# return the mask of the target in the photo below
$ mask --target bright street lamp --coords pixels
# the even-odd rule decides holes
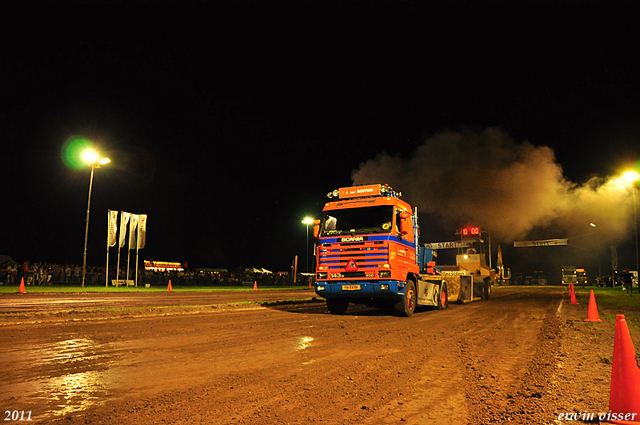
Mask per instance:
[[[309,245],[308,241],[309,237],[309,225],[314,224],[315,220],[311,217],[306,217],[302,220],[302,224],[305,224],[307,228],[307,232],[306,253],[306,271],[308,274],[309,270]]]
[[[87,246],[88,238],[89,220],[92,186],[94,175],[94,170],[102,165],[106,164],[110,162],[110,158],[100,158],[99,154],[92,149],[87,149],[82,152],[81,157],[91,169],[87,209],[86,218],[83,259],[82,280],[83,289],[85,285],[86,267]]]
[[[634,216],[635,228],[635,234],[636,256],[636,272],[640,271],[639,259],[638,236],[638,226],[636,200],[636,183],[640,178],[640,174],[635,171],[628,171],[623,174],[624,178],[630,182],[632,187],[633,201]]]
[[[636,181],[640,180],[640,175],[638,172],[631,170],[633,171],[628,171],[624,173],[623,172],[623,177],[627,180],[632,183]]]

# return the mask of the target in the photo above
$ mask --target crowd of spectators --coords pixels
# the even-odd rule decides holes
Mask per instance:
[[[23,278],[25,285],[39,285],[69,283],[67,284],[81,283],[82,275],[82,267],[77,265],[69,264],[59,264],[39,262],[33,263],[26,261],[22,263],[12,261],[8,261],[0,264],[0,282],[7,284],[19,284]],[[87,267],[85,278],[85,282],[89,284],[98,283],[101,276],[104,280],[104,267]]]
[[[259,285],[289,285],[294,283],[289,273],[254,273],[242,268],[230,271],[225,269],[209,269],[150,271],[141,267],[138,272],[138,284],[166,285],[170,279],[173,285],[216,286],[251,285],[255,282]],[[6,261],[0,264],[0,284],[9,285],[18,285],[23,278],[25,285],[80,284],[82,280],[82,266],[71,264],[60,264],[39,262],[33,263],[25,262]],[[88,266],[85,277],[85,285],[105,285],[105,267],[92,267]],[[116,279],[125,280],[127,272],[126,268],[120,268],[120,272],[116,275],[116,267],[109,267],[109,282]],[[299,273],[294,284],[301,285],[308,284],[310,276]],[[130,269],[128,279],[134,279],[136,269]]]

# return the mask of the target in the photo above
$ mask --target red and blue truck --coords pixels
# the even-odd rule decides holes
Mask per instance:
[[[412,316],[417,306],[431,306],[440,309],[447,308],[450,300],[473,300],[478,288],[473,289],[474,281],[469,275],[470,286],[461,277],[463,273],[453,274],[447,278],[441,268],[435,265],[433,249],[419,243],[419,230],[417,208],[412,209],[410,204],[400,199],[402,194],[385,184],[376,184],[341,188],[328,193],[330,201],[325,204],[322,218],[316,221],[314,235],[317,239],[315,292],[326,300],[329,312],[333,314],[344,314],[350,302],[380,306],[392,306],[398,316]],[[489,285],[485,278],[481,285]]]

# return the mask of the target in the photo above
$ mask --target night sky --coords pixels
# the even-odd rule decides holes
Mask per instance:
[[[97,266],[105,263],[107,208],[148,214],[147,245],[140,253],[141,259],[189,262],[189,267],[262,267],[275,271],[288,271],[295,254],[305,263],[306,227],[300,221],[306,215],[318,216],[330,190],[351,185],[353,173],[381,153],[408,161],[428,138],[446,131],[480,133],[486,128],[499,128],[517,145],[549,146],[566,180],[581,185],[593,176],[612,177],[640,159],[640,74],[638,64],[640,31],[635,13],[598,5],[564,7],[561,3],[537,7],[498,3],[478,9],[455,5],[425,8],[411,2],[318,2],[228,3],[108,5],[81,2],[73,5],[61,3],[54,8],[0,6],[4,21],[0,33],[0,136],[2,140],[2,193],[0,253],[18,260],[81,264],[90,168],[74,169],[64,164],[62,147],[71,136],[84,136],[113,163],[96,170],[91,205],[88,263]],[[454,239],[454,228],[430,227],[426,216],[422,223],[422,243]],[[634,268],[632,228],[627,238],[617,239],[626,267]],[[116,248],[109,255],[114,265]]]

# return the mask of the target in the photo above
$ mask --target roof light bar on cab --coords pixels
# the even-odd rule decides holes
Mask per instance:
[[[402,196],[402,193],[394,191],[388,184],[375,184],[373,185],[366,185],[349,187],[337,189],[327,194],[329,199],[350,199],[364,197],[387,196],[392,196],[398,198]]]

